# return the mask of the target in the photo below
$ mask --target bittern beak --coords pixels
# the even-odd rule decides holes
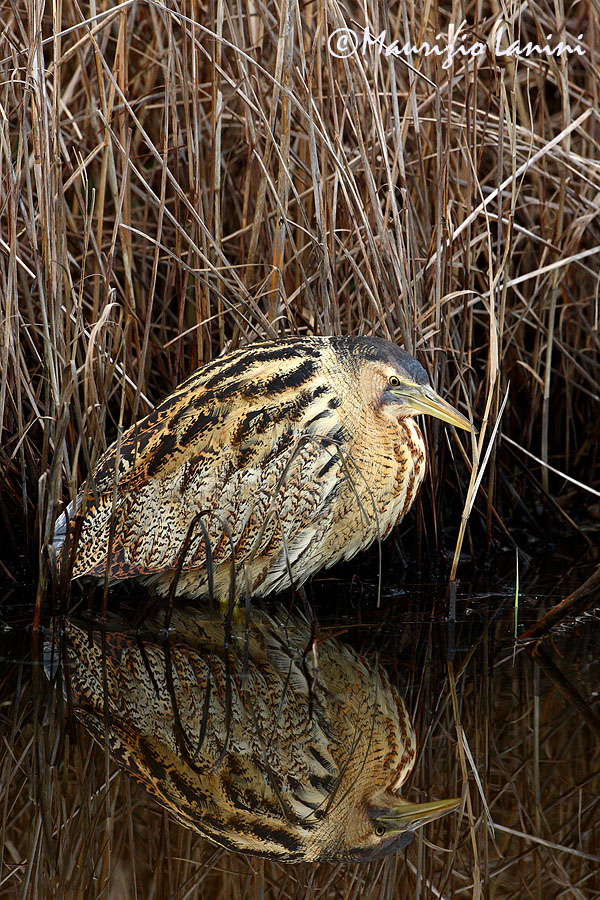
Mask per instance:
[[[442,420],[456,427],[471,431],[475,431],[469,420],[444,399],[429,385],[422,385],[404,383],[397,391],[393,389],[389,392],[401,398],[404,403],[418,413],[427,414]]]
[[[422,803],[411,803],[403,801],[396,807],[377,814],[373,819],[374,823],[384,825],[388,832],[401,832],[407,830],[414,830],[458,808],[461,802],[461,798],[452,798],[454,799],[441,800]]]

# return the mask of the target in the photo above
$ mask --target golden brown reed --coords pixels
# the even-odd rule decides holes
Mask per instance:
[[[535,55],[526,59],[457,56],[451,70],[435,55],[413,57],[421,75],[373,50],[341,60],[327,52],[329,35],[346,22],[361,31],[363,12],[335,4],[189,4],[169,9],[154,1],[84,9],[69,0],[53,7],[23,0],[5,8],[0,43],[0,301],[2,309],[0,409],[3,523],[13,556],[42,557],[60,501],[70,499],[119,429],[131,423],[200,363],[249,339],[289,333],[374,333],[394,339],[423,360],[443,396],[472,405],[483,424],[474,461],[430,426],[433,460],[419,514],[429,546],[447,542],[446,527],[469,517],[482,456],[510,380],[510,397],[474,508],[477,523],[468,548],[484,533],[504,539],[515,520],[543,535],[535,506],[541,501],[576,530],[577,509],[599,501],[538,463],[539,459],[597,489],[599,348],[597,289],[598,104],[597,7],[591,0],[568,8],[544,2],[525,12],[508,32],[542,43],[547,32],[581,44],[586,55]],[[418,43],[459,24],[443,4],[381,7],[368,2],[363,10],[373,33]],[[464,10],[470,38],[490,36],[500,11],[494,2]],[[472,469],[469,495],[460,485]]]
[[[449,72],[434,55],[417,61],[427,80],[375,53],[340,61],[326,52],[330,32],[361,12],[335,4],[189,3],[168,8],[148,0],[120,6],[19,0],[2,6],[0,40],[0,445],[2,542],[11,563],[24,555],[32,569],[48,543],[59,504],[70,499],[113,438],[202,362],[249,339],[289,333],[376,333],[402,343],[423,361],[440,393],[477,411],[483,452],[510,378],[510,398],[471,513],[477,527],[465,532],[466,548],[476,551],[480,534],[507,540],[520,525],[546,538],[550,511],[578,535],[584,513],[597,514],[598,497],[547,469],[538,459],[598,490],[598,199],[598,7],[593,1],[532,3],[510,27],[527,40],[583,35],[585,57],[457,61]],[[414,673],[423,672],[418,736],[433,735],[415,773],[422,788],[450,796],[457,792],[456,739],[473,797],[469,835],[443,821],[428,834],[443,851],[420,840],[408,852],[407,871],[394,859],[364,867],[285,867],[224,857],[166,818],[72,727],[64,733],[46,713],[43,687],[34,696],[24,666],[2,666],[1,896],[10,898],[75,897],[163,898],[320,897],[368,898],[514,895],[596,897],[598,891],[598,745],[572,703],[556,698],[528,656],[495,659],[491,639],[482,641],[449,679],[431,665],[436,645],[425,625],[412,641]],[[454,547],[456,518],[474,502],[460,488],[470,463],[436,426],[428,430],[433,464],[418,507],[419,548]],[[456,4],[362,5],[374,31],[417,41],[446,32]],[[463,7],[471,31],[488,35],[501,8],[495,1]],[[482,778],[482,795],[496,797],[491,813],[506,829],[489,835],[473,771]]]

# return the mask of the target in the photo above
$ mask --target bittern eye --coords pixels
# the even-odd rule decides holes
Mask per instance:
[[[380,825],[375,826],[374,832],[377,837],[381,837],[386,833],[386,829],[384,825],[378,824]],[[391,383],[391,378],[390,381]]]
[[[400,380],[397,376],[393,375],[392,374],[389,378],[389,385],[393,387],[396,387],[400,385]]]

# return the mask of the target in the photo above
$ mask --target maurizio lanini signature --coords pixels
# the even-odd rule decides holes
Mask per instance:
[[[495,57],[527,57],[540,55],[560,57],[563,53],[585,55],[586,50],[578,43],[572,45],[559,40],[552,46],[548,43],[540,45],[530,41],[522,45],[516,40],[505,45],[508,26],[504,20],[498,20],[487,42],[478,41],[466,43],[471,35],[467,32],[460,34],[465,22],[456,28],[450,24],[447,35],[437,34],[435,40],[445,42],[441,44],[425,41],[419,45],[408,42],[402,44],[397,40],[387,44],[387,31],[382,31],[379,35],[375,35],[367,24],[361,33],[347,27],[339,28],[332,32],[328,41],[329,53],[338,58],[347,58],[360,53],[365,56],[369,47],[376,48],[380,55],[408,58],[421,55],[444,57],[441,68],[446,69],[451,67],[456,56],[475,58],[486,55],[489,49]],[[554,35],[548,34],[545,41],[551,42]],[[577,41],[583,40],[583,34],[579,34]]]

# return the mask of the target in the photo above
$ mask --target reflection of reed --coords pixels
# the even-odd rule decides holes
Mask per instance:
[[[509,900],[522,897],[594,899],[600,896],[600,746],[596,735],[564,688],[584,699],[592,715],[600,715],[599,620],[591,618],[544,643],[544,652],[561,672],[561,682],[524,649],[512,650],[513,610],[502,613],[507,597],[487,598],[459,586],[453,663],[449,667],[446,656],[445,586],[432,596],[431,589],[373,612],[377,627],[351,622],[353,646],[376,650],[392,681],[406,686],[420,746],[410,783],[414,798],[454,796],[468,789],[472,816],[449,815],[420,830],[406,851],[365,865],[331,863],[286,865],[277,859],[258,859],[216,847],[189,828],[183,827],[115,764],[79,723],[62,715],[63,697],[31,662],[29,634],[0,627],[0,900],[76,900],[105,897],[109,900],[429,900],[440,897]],[[346,591],[338,597],[329,582],[320,617],[332,625],[348,621]],[[535,594],[522,590],[521,611],[537,608],[544,584],[535,584]],[[545,567],[568,559],[553,552]],[[326,644],[317,647],[323,669]],[[478,608],[465,618],[459,614],[469,606]],[[488,828],[487,807],[495,830]]]
[[[108,735],[111,756],[150,791],[181,822],[223,846],[258,855],[290,861],[341,859],[370,860],[390,854],[408,845],[416,828],[456,807],[458,800],[412,804],[396,794],[414,765],[416,747],[413,727],[403,702],[382,667],[366,661],[334,639],[316,640],[306,622],[294,619],[276,621],[255,610],[249,624],[237,620],[230,626],[197,611],[174,611],[168,641],[141,639],[130,633],[107,632],[104,647],[100,632],[89,633],[71,622],[66,627],[67,680],[77,716],[102,745]]]

